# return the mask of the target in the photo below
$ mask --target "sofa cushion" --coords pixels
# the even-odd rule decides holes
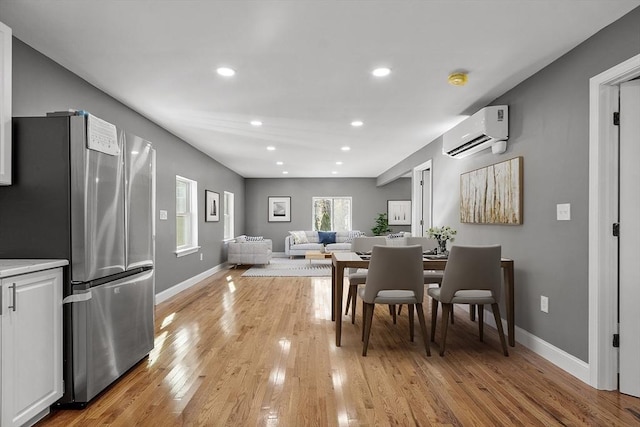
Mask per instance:
[[[309,242],[307,243],[294,245],[296,246],[291,249],[293,249],[297,251],[303,251],[320,250],[320,251],[323,249],[323,245],[319,243],[313,243]]]
[[[351,243],[345,243],[334,243],[326,245],[325,249],[327,252],[340,251],[350,251],[351,249]]]
[[[293,239],[293,243],[296,244],[300,244],[309,243],[306,232],[304,231],[291,231],[289,232]]]
[[[325,244],[329,244],[336,243],[336,232],[332,232],[318,231],[318,236],[319,242]]]

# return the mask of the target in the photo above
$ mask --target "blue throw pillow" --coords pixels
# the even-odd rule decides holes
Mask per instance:
[[[336,232],[328,232],[318,231],[318,234],[319,242],[326,245],[327,244],[336,243]]]

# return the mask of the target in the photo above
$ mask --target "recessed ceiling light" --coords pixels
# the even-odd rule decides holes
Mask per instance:
[[[236,71],[232,69],[227,67],[220,67],[215,71],[220,75],[226,77],[230,77],[235,75]]]
[[[273,151],[277,149],[273,146],[268,146],[265,148],[269,151]]]
[[[344,163],[342,161],[338,161],[334,164],[338,165],[342,165]]]
[[[276,164],[280,166],[284,164],[283,163],[282,161],[277,161]]]
[[[351,148],[348,146],[344,146],[340,148],[342,149],[340,150],[345,151],[349,151]]]
[[[285,175],[289,173],[288,171],[283,171],[282,174],[286,174]]]
[[[261,121],[257,120],[253,120],[249,123],[253,126],[258,127],[262,126],[263,123]]]
[[[372,71],[373,76],[378,77],[383,77],[387,76],[391,73],[391,69],[386,67],[379,67],[381,68],[377,68]]]
[[[364,125],[363,121],[357,120],[351,122],[351,126],[356,127],[360,127]]]

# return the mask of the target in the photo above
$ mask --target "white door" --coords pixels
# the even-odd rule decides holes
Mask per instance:
[[[411,233],[415,236],[425,236],[425,231],[431,226],[432,204],[432,160],[428,161],[418,166],[414,167],[412,175],[412,224]]]
[[[421,232],[420,236],[426,236],[426,230],[431,227],[431,204],[432,200],[431,193],[431,169],[426,169],[422,171],[422,223]]]
[[[620,84],[620,195],[619,282],[619,330],[620,338],[619,361],[619,386],[620,392],[640,397],[640,168],[637,164],[640,160],[640,79]]]

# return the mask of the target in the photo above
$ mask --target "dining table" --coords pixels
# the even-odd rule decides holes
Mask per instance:
[[[332,321],[335,321],[335,332],[336,346],[340,347],[341,343],[342,321],[342,311],[344,284],[344,270],[347,268],[360,268],[367,269],[369,265],[369,257],[365,255],[360,255],[354,252],[333,252],[332,257],[332,285],[331,289],[332,293],[331,297],[332,303]],[[514,260],[507,258],[501,258],[501,266],[503,273],[507,323],[508,340],[510,347],[515,347],[515,335],[514,288]],[[437,270],[441,271],[445,269],[447,262],[447,257],[438,257],[424,256],[423,263],[424,270]],[[470,309],[470,316],[472,320],[475,318],[475,308]]]

